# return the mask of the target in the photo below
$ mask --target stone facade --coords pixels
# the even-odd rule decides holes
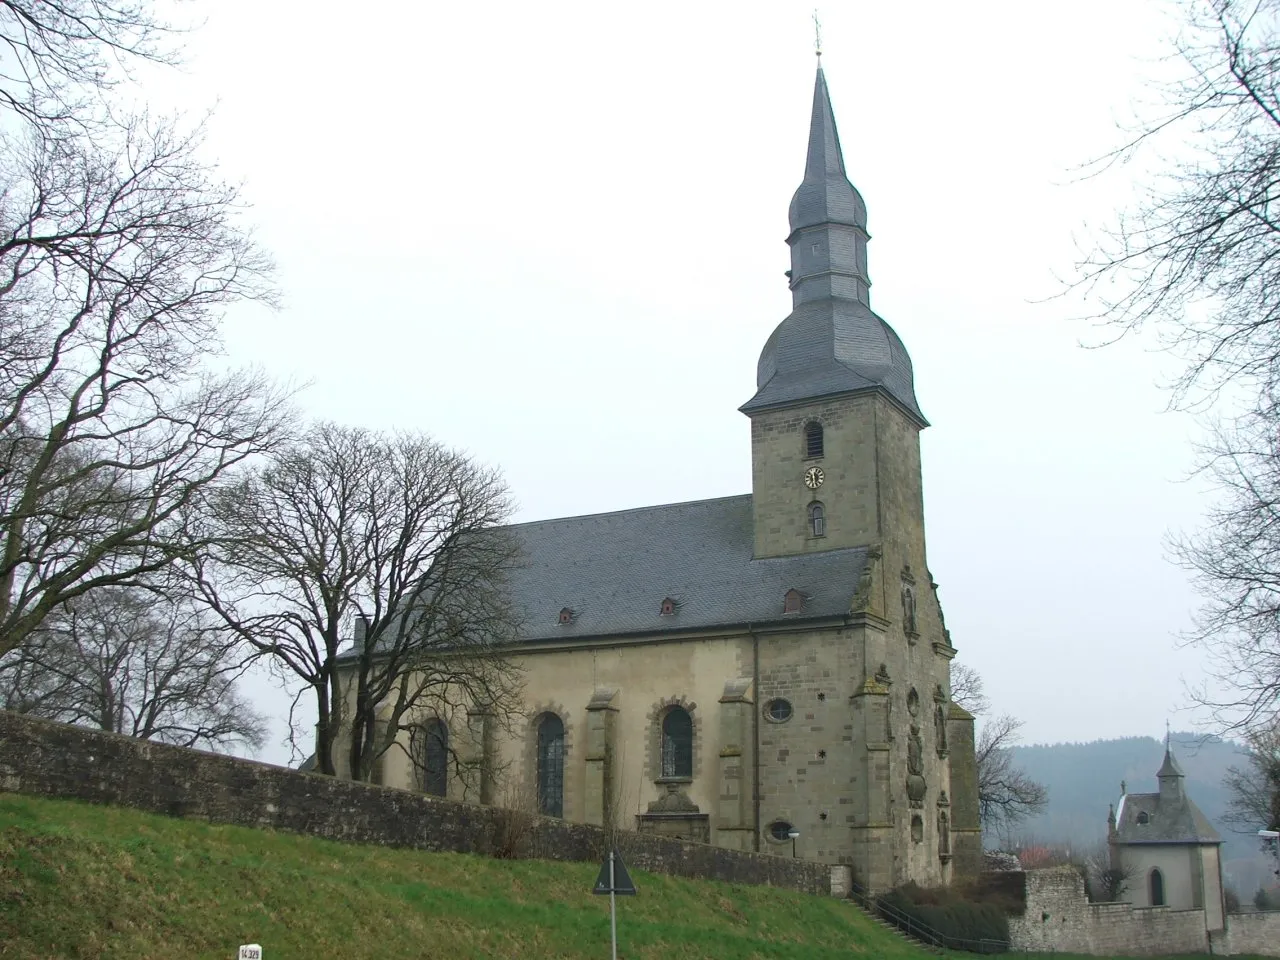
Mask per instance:
[[[1129,903],[1089,903],[1084,892],[1083,879],[1073,867],[1061,867],[1025,873],[1025,914],[1010,919],[1011,952],[1073,953],[1103,956],[1150,956],[1204,953],[1280,956],[1280,913],[1229,916],[1224,930],[1210,931],[1204,908],[1176,910],[1170,907],[1139,907]]]

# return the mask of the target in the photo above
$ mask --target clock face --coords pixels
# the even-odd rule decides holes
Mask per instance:
[[[825,477],[824,471],[820,467],[812,466],[806,470],[804,477],[804,481],[807,487],[815,490],[823,484]]]

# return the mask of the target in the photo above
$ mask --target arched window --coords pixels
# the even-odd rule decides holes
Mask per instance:
[[[692,754],[693,750],[693,730],[691,715],[681,707],[673,707],[665,715],[662,722],[662,778],[691,778],[693,774]]]
[[[824,454],[824,445],[823,428],[821,424],[815,421],[811,421],[805,425],[805,458],[821,458]]]
[[[563,783],[565,732],[562,720],[554,714],[548,713],[542,716],[537,726],[537,792],[539,813],[548,816],[563,817]]]
[[[448,771],[449,733],[446,724],[438,718],[432,718],[426,722],[421,731],[422,744],[420,757],[422,784],[422,788],[425,793],[441,797],[447,796]]]
[[[1161,906],[1165,905],[1165,896],[1163,880],[1161,872],[1158,868],[1153,868],[1150,872],[1149,878],[1150,892],[1150,902],[1151,906]]]
[[[825,513],[823,505],[818,502],[810,503],[808,510],[809,532],[810,536],[815,537],[821,537],[825,536]]]

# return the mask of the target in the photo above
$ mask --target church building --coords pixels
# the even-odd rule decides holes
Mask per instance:
[[[436,742],[488,763],[504,780],[479,787],[482,802],[501,802],[506,791],[522,787],[543,814],[692,839],[731,848],[852,865],[856,881],[876,891],[909,881],[932,886],[981,869],[973,718],[950,700],[951,643],[926,557],[919,439],[927,422],[914,393],[911,359],[899,335],[871,309],[866,205],[846,174],[826,79],[818,66],[804,173],[789,210],[791,311],[762,346],[755,393],[739,409],[750,420],[752,487],[750,494],[513,525],[523,555],[509,582],[524,625],[517,658],[524,675],[525,712],[512,731],[474,715],[428,718]],[[430,760],[417,766],[393,750],[384,756],[382,782],[462,799],[478,798],[461,774]]]
[[[1156,793],[1128,793],[1123,786],[1119,803],[1108,815],[1108,839],[1111,867],[1125,883],[1122,899],[1140,907],[1167,907],[1173,910],[1204,909],[1206,928],[1211,931],[1223,930],[1226,915],[1220,851],[1222,838],[1186,792],[1184,773],[1167,745],[1165,757],[1157,776],[1159,787]]]

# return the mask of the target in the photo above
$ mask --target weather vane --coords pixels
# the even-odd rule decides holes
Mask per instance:
[[[821,24],[819,18],[817,9],[815,8],[812,16],[815,32],[815,52],[820,61],[822,53]]]

